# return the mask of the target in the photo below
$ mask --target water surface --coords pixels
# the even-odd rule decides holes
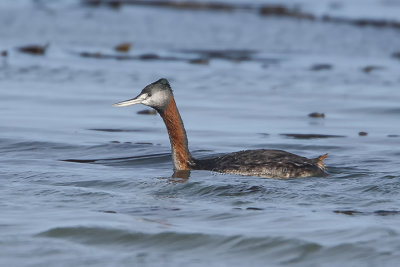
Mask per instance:
[[[399,193],[400,119],[400,61],[392,56],[400,47],[399,30],[391,27],[358,27],[354,25],[269,16],[265,18],[251,11],[223,12],[167,9],[153,7],[124,6],[116,10],[105,7],[94,8],[70,1],[15,1],[0,8],[0,50],[6,50],[9,55],[0,58],[0,180],[0,200],[1,206],[0,261],[3,266],[205,266],[338,266],[394,266],[400,261]],[[206,171],[192,171],[188,180],[171,178],[173,174],[168,137],[160,116],[136,114],[146,107],[112,108],[111,104],[137,95],[141,88],[161,77],[169,78],[185,124],[193,157],[200,157],[245,149],[282,149],[309,157],[329,153],[326,163],[330,177],[284,180],[219,174]],[[359,18],[361,13],[351,12],[353,4],[339,3],[344,7],[324,6],[329,14]],[[48,43],[46,55],[30,55],[19,52],[16,48],[25,45]],[[123,42],[132,42],[132,49],[126,54],[115,52],[112,47]],[[302,9],[319,15],[309,1],[300,1]],[[369,2],[377,10],[385,9],[389,3]],[[326,118],[310,118],[310,112],[324,112]],[[371,18],[394,19],[391,15],[372,14]],[[95,57],[83,57],[82,52],[102,55]],[[124,60],[113,59],[121,55],[131,57]],[[190,64],[201,58],[200,64]],[[360,137],[361,130],[369,134]]]

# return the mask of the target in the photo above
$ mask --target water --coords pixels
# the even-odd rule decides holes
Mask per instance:
[[[254,12],[189,11],[151,7],[124,7],[118,10],[86,7],[77,2],[63,1],[20,1],[1,5],[0,13],[0,50],[8,50],[8,56],[0,58],[0,180],[1,225],[0,240],[0,266],[244,266],[338,266],[396,266],[400,259],[399,195],[400,115],[400,61],[392,56],[400,47],[400,30],[388,27],[378,28],[277,17],[260,17]],[[315,178],[282,180],[219,174],[206,171],[193,171],[188,180],[173,178],[169,143],[165,128],[159,116],[136,114],[146,107],[112,108],[111,104],[137,95],[144,86],[161,77],[169,78],[186,127],[193,156],[200,157],[245,149],[265,148],[282,149],[309,157],[327,153],[328,178]],[[80,57],[80,52],[117,56],[112,47],[122,42],[132,42],[131,57],[152,53],[162,58],[151,60],[128,59],[124,60]],[[14,47],[48,42],[50,46],[43,57],[19,53]],[[207,64],[189,64],[188,60],[204,57],[206,50],[228,51],[233,50],[232,54],[211,58]],[[369,1],[369,11],[400,7],[391,1],[377,2]],[[283,134],[318,134],[343,136],[334,138],[293,138]],[[342,3],[344,16],[358,17],[351,4]],[[309,118],[308,113],[325,112],[326,118]],[[320,64],[329,65],[325,70],[314,71]],[[303,1],[305,11],[312,2]],[[368,136],[358,136],[360,131],[368,132]],[[336,5],[331,12],[341,14]],[[369,73],[365,68],[375,66]]]

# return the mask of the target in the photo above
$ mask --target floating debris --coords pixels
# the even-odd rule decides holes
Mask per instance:
[[[126,130],[118,129],[100,129],[95,128],[91,129],[88,129],[93,131],[108,132],[123,132]]]
[[[150,60],[161,59],[161,57],[159,55],[151,53],[147,54],[144,54],[139,56],[138,58],[142,60]]]
[[[277,4],[267,5],[239,4],[216,2],[203,2],[181,1],[162,1],[153,0],[155,1],[135,0],[82,0],[83,4],[95,7],[102,5],[106,5],[111,7],[115,6],[128,5],[149,6],[167,8],[171,8],[181,10],[200,10],[223,11],[228,12],[242,10],[254,11],[263,16],[271,16],[269,15],[292,17],[300,19],[315,20],[315,16],[309,13],[303,12],[297,9],[289,8],[283,5],[275,5]]]
[[[259,14],[263,16],[272,16],[270,15],[277,16],[282,16],[296,18],[296,19],[315,20],[316,18],[315,16],[309,13],[305,13],[300,11],[301,10],[293,9],[289,9],[288,7],[281,5],[264,5],[259,8]]]
[[[374,66],[370,65],[372,66],[367,66],[363,68],[362,69],[363,72],[368,73],[369,73],[376,70],[384,69],[383,67],[379,66]]]
[[[222,59],[238,61],[245,61],[252,60],[254,54],[258,52],[254,50],[229,49],[215,50],[205,50],[195,49],[193,50],[181,50],[180,52],[184,53],[197,54],[199,55],[201,59]]]
[[[400,59],[400,52],[395,52],[397,53],[393,53],[392,56],[395,58]]]
[[[133,56],[127,55],[109,54],[105,54],[98,52],[82,52],[78,54],[82,57],[90,58],[105,59],[127,60],[151,60],[172,61],[189,61],[186,59],[174,57],[163,57],[156,54],[145,54]]]
[[[400,211],[392,210],[378,210],[373,212],[375,213],[373,214],[382,216],[395,215],[399,215],[400,213]]]
[[[324,113],[314,112],[307,115],[310,117],[315,118],[325,118],[325,114]]]
[[[338,135],[334,135],[316,134],[280,134],[280,135],[293,138],[300,139],[311,139],[328,138],[343,138],[347,136]]]
[[[103,128],[105,129],[101,128],[94,128],[90,129],[87,129],[92,131],[109,132],[140,132],[144,130],[136,129],[115,129]]]
[[[265,209],[254,207],[249,207],[245,209],[248,210],[255,210],[260,211]]]
[[[332,17],[327,15],[322,16],[322,21],[327,22],[339,23],[350,24],[361,27],[364,27],[369,26],[383,28],[381,27],[394,28],[400,28],[400,22],[395,21],[391,20],[385,20],[365,19],[352,19],[336,17]]]
[[[362,214],[362,212],[351,210],[334,210],[336,211],[332,211],[335,213],[349,215]]]
[[[92,53],[90,52],[81,52],[80,55],[82,57],[98,58],[107,58],[107,56],[102,54],[103,53],[97,52]]]
[[[379,210],[371,212],[364,212],[353,210],[334,210],[333,212],[335,213],[349,215],[375,215],[382,216],[395,215],[399,215],[400,213],[400,211],[394,210]]]
[[[186,10],[204,10],[227,11],[232,11],[239,8],[243,9],[252,7],[249,5],[235,5],[226,3],[200,2],[178,1],[160,1],[154,0],[156,1],[136,0],[83,0],[82,2],[86,5],[92,6],[96,7],[102,5],[106,5],[111,7],[115,6],[128,5],[151,6],[158,7],[179,9]]]
[[[8,51],[7,50],[3,50],[2,52],[1,50],[1,56],[3,57],[7,57],[8,55]]]
[[[122,43],[116,46],[115,47],[114,49],[119,52],[125,52],[125,53],[130,51],[131,47],[131,43],[127,42],[126,43]]]
[[[210,61],[209,59],[193,59],[188,61],[190,62],[189,63],[193,64],[208,65]]]
[[[394,134],[390,134],[388,135],[387,136],[387,137],[394,138],[400,137],[400,135]]]
[[[119,141],[112,141],[109,143],[119,144],[121,142]]]
[[[118,212],[111,210],[100,210],[99,212],[107,213],[111,214],[115,214]]]
[[[155,115],[157,114],[156,110],[152,109],[144,109],[146,110],[141,110],[137,112],[137,114],[146,115]]]
[[[122,3],[118,1],[116,1],[112,0],[114,1],[109,1],[108,5],[112,8],[115,9],[119,9],[121,7]]]
[[[136,142],[133,144],[147,145],[153,145],[153,143],[149,142]]]
[[[156,0],[152,1],[142,0],[81,0],[82,4],[89,6],[96,7],[104,5],[114,8],[118,8],[123,5],[151,6],[161,8],[170,8],[178,10],[195,10],[202,11],[206,10],[223,12],[242,11],[252,12],[261,16],[272,16],[285,17],[303,20],[324,22],[333,23],[348,24],[360,27],[364,27],[393,28],[400,29],[400,22],[392,20],[364,19],[355,19],[339,17],[333,17],[328,15],[318,16],[314,15],[314,14],[302,11],[298,7],[293,8],[278,4],[263,4],[259,5],[253,4],[246,4],[214,2],[197,2],[185,0],[179,1],[170,1]]]
[[[310,69],[310,70],[315,71],[325,70],[329,70],[333,68],[333,66],[329,64],[317,64],[313,65]]]
[[[191,64],[199,64],[208,65],[211,59],[219,59],[228,60],[232,62],[251,61],[260,61],[264,62],[268,61],[275,64],[278,60],[274,59],[262,58],[258,58],[251,56],[257,51],[245,50],[184,50],[180,53],[191,54],[197,54],[197,58],[193,58],[193,55],[182,55],[181,57],[171,56],[162,56],[155,53],[148,53],[136,55],[120,54],[107,54],[99,52],[79,52],[78,55],[82,57],[89,58],[104,59],[127,60],[149,60],[168,61],[187,62]]]
[[[17,48],[19,52],[35,55],[44,55],[49,45],[47,44],[43,46],[39,45],[29,45]]]
[[[360,137],[361,136],[366,136],[369,134],[366,132],[362,131],[358,133]]]

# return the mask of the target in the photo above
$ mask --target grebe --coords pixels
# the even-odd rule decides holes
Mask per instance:
[[[326,176],[325,167],[323,162],[328,154],[312,159],[305,158],[282,150],[267,150],[263,149],[242,151],[231,153],[216,157],[205,159],[196,159],[191,156],[188,147],[188,142],[186,132],[181,117],[177,108],[171,87],[167,79],[163,78],[146,86],[137,97],[124,101],[113,104],[116,107],[120,107],[138,104],[142,104],[154,108],[161,116],[166,126],[171,144],[173,163],[175,171],[201,170],[208,170],[223,173],[265,177],[268,178],[288,178],[318,176]]]

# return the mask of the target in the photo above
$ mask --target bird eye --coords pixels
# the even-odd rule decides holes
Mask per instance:
[[[147,93],[147,97],[151,97],[153,95],[151,93]]]

